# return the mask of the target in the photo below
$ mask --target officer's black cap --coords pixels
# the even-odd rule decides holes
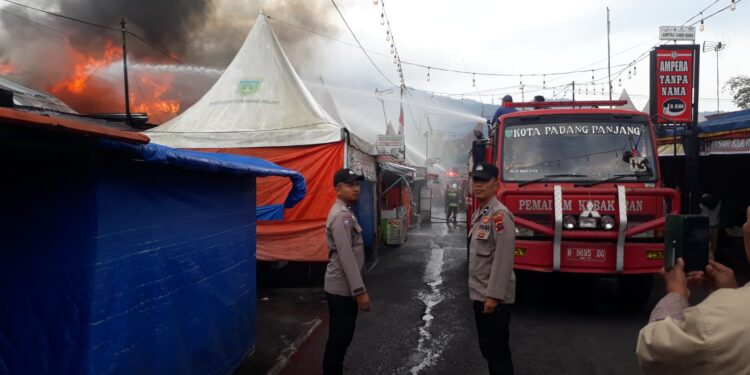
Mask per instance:
[[[356,174],[355,172],[347,168],[345,168],[340,170],[335,173],[333,181],[333,185],[336,186],[339,182],[352,183],[358,181],[364,180],[364,176]]]
[[[513,100],[512,96],[509,95],[505,95],[502,99],[503,102],[513,102]]]
[[[493,165],[483,162],[476,165],[472,173],[472,179],[482,181],[488,181],[493,178],[498,178],[499,170]]]

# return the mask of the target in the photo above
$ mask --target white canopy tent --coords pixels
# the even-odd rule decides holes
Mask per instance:
[[[321,108],[301,81],[281,47],[265,16],[261,10],[254,26],[234,59],[211,89],[197,102],[184,112],[168,122],[146,132],[153,142],[177,148],[229,148],[268,147],[321,144],[340,141],[344,138],[343,128]]]
[[[320,105],[297,74],[280,45],[264,14],[260,12],[252,29],[234,59],[211,89],[194,105],[170,121],[146,132],[153,142],[173,147],[259,157],[304,174],[309,194],[296,207],[283,210],[283,216],[274,221],[257,221],[257,259],[263,260],[306,261],[324,261],[328,259],[328,250],[325,240],[325,224],[328,211],[336,198],[331,182],[336,171],[347,166],[365,175],[370,182],[376,179],[375,159],[372,155],[374,148],[347,130],[346,126],[325,110],[337,111],[336,104],[325,90],[317,96],[325,103]],[[280,179],[265,179],[257,184],[257,205],[274,207],[280,205],[280,194],[289,190],[288,182]],[[370,207],[362,212],[374,212],[374,208]]]

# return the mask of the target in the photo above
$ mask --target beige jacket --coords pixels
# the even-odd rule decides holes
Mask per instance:
[[[711,375],[750,375],[750,283],[742,287],[735,289],[720,289],[714,292],[698,305],[686,308],[680,312],[675,311],[664,318],[650,323],[640,331],[636,352],[642,369],[646,374]],[[675,306],[687,306],[687,301],[675,294],[670,294],[664,298],[654,310],[655,314],[671,310]]]
[[[472,225],[469,234],[469,287],[471,300],[483,302],[487,296],[498,300],[504,304],[511,304],[515,302],[515,275],[513,270],[515,255],[515,228],[512,216],[506,207],[493,197],[487,206],[483,207],[475,212],[472,218]]]
[[[363,280],[365,258],[363,241],[361,233],[362,229],[356,218],[344,202],[337,199],[329,212],[326,224],[326,238],[330,253],[330,260],[326,270],[324,282],[324,290],[331,294],[342,296],[355,296],[366,292]]]

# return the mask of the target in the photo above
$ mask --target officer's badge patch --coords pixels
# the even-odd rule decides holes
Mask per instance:
[[[477,239],[482,240],[487,240],[488,238],[488,232],[483,230],[479,230],[478,232],[477,230]]]
[[[344,216],[343,214],[342,220],[345,226],[350,227],[352,226],[353,219],[351,215],[345,214]]]
[[[504,216],[502,212],[498,212],[493,215],[492,219],[495,225],[495,231],[497,232],[501,232],[504,228]]]

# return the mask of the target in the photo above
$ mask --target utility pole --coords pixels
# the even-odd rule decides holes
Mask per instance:
[[[123,16],[121,21],[122,39],[123,60],[124,78],[125,100],[126,122],[127,125],[131,125],[132,121],[131,116],[129,96],[129,85],[127,65],[127,58],[126,29],[126,25],[127,23]]]
[[[575,101],[575,93],[576,95],[575,88],[575,81],[572,81],[572,100]]]
[[[607,39],[608,61],[608,82],[609,96],[609,100],[612,101],[612,91],[611,68],[611,59],[610,38],[611,28],[609,7],[607,7]]]
[[[726,44],[721,42],[716,42],[704,41],[703,48],[703,53],[707,52],[716,51],[716,79],[717,85],[716,90],[717,112],[718,114],[720,109],[719,92],[720,87],[719,72],[719,51],[723,50],[726,46]]]

